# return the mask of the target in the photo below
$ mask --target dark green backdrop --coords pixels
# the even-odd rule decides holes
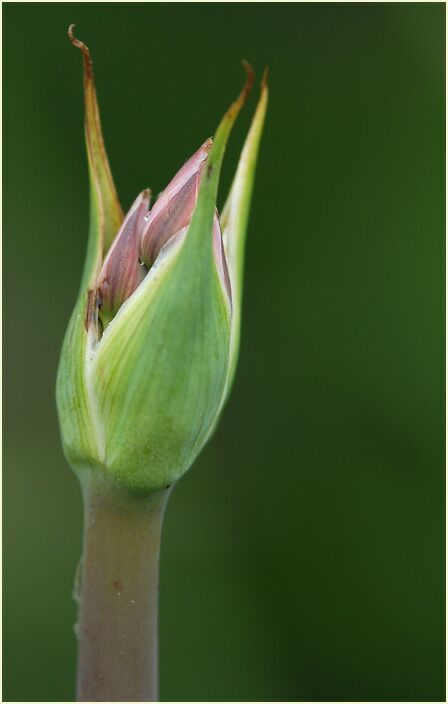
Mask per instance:
[[[4,5],[4,284],[5,288],[4,439],[4,700],[68,700],[73,697],[75,669],[74,606],[70,593],[81,545],[82,511],[79,487],[61,452],[54,398],[55,374],[62,338],[79,286],[88,226],[88,191],[84,148],[81,57],[65,37],[69,22],[92,49],[107,147],[120,196],[125,207],[145,185],[159,192],[184,160],[209,136],[243,80],[239,59],[247,56],[260,75],[266,63],[270,68],[271,99],[259,163],[248,238],[242,346],[236,385],[217,433],[170,500],[164,531],[161,570],[161,697],[167,700],[320,700],[434,700],[444,698],[444,409],[444,172],[445,8],[443,4],[39,4]],[[222,183],[227,186],[255,104],[253,95],[232,137]]]

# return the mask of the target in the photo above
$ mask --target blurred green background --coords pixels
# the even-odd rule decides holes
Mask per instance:
[[[243,81],[240,58],[249,58],[260,77],[265,63],[270,67],[271,99],[259,164],[248,236],[242,347],[236,385],[217,433],[170,500],[164,530],[161,569],[161,698],[167,700],[434,700],[444,699],[444,287],[445,4],[23,4],[4,5],[4,494],[4,700],[72,700],[75,674],[73,578],[81,548],[82,510],[79,487],[61,452],[54,397],[55,374],[62,339],[77,293],[84,257],[88,219],[88,188],[84,147],[81,57],[65,36],[70,22],[92,50],[106,142],[118,190],[125,208],[144,186],[159,192],[186,158],[210,135]],[[225,193],[257,99],[252,96],[233,134],[224,169],[221,200]]]

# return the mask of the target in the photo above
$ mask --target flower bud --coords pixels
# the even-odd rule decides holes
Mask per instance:
[[[86,112],[86,139],[91,185],[91,225],[85,269],[80,294],[64,340],[57,380],[57,403],[64,449],[71,466],[82,476],[93,471],[129,489],[149,491],[163,488],[180,478],[191,465],[215,427],[233,378],[238,346],[240,317],[243,251],[256,158],[267,104],[267,88],[264,80],[260,99],[221,220],[215,207],[220,171],[228,136],[252,84],[252,70],[246,65],[248,77],[244,90],[223,117],[213,140],[209,140],[185,163],[148,212],[149,191],[142,191],[123,221],[102,138],[90,54],[86,46],[73,37],[72,27],[69,31],[72,42],[83,51]]]

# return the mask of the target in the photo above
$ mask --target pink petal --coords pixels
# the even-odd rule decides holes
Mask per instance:
[[[164,244],[175,234],[190,223],[196,203],[200,177],[212,143],[211,140],[207,140],[200,148],[181,168],[157,200],[150,213],[149,219],[142,237],[141,257],[147,266],[151,266]]]
[[[98,290],[100,301],[100,313],[103,319],[113,317],[123,302],[128,299],[142,281],[146,273],[145,268],[140,263],[139,259],[141,238],[148,214],[150,194],[149,190],[145,190],[138,197],[127,214],[120,230],[111,246],[100,273]]]

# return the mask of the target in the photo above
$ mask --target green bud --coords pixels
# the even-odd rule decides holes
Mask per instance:
[[[89,50],[74,37],[72,26],[69,33],[72,43],[84,52],[85,128],[91,190],[91,211],[88,249],[80,293],[64,340],[57,380],[57,402],[63,445],[68,461],[77,472],[95,471],[126,487],[146,491],[164,488],[180,478],[189,468],[214,429],[234,375],[239,340],[244,242],[257,153],[267,104],[267,86],[263,79],[260,99],[220,222],[216,208],[219,175],[228,137],[252,83],[252,70],[246,63],[247,81],[242,93],[226,112],[212,140],[207,140],[175,176],[149,212],[149,191],[144,191],[134,203],[124,221],[103,143]]]

